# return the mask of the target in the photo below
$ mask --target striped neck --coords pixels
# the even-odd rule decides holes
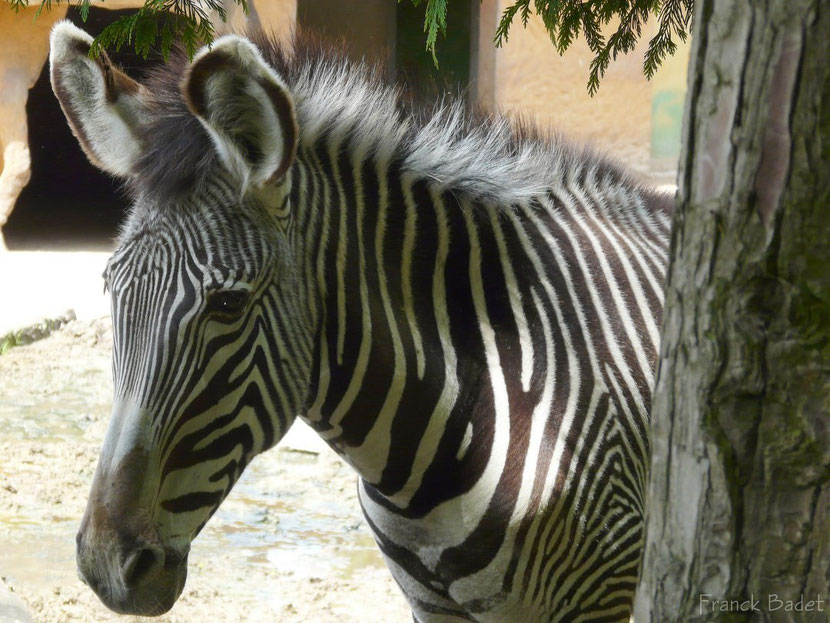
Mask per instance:
[[[436,319],[434,309],[446,309],[446,283],[469,281],[461,271],[445,280],[433,279],[447,270],[451,222],[462,218],[459,204],[451,197],[440,197],[425,181],[401,172],[397,163],[353,150],[341,150],[336,142],[302,152],[294,172],[298,201],[305,200],[300,210],[314,215],[314,226],[297,228],[311,235],[302,241],[308,253],[309,274],[318,288],[320,321],[306,420],[367,480],[389,493],[401,490],[414,475],[406,473],[413,460],[391,455],[392,440],[410,428],[413,440],[421,435],[432,413],[423,409],[418,397],[449,404],[452,397],[448,392],[452,356],[445,360],[452,348],[447,318]],[[463,297],[469,305],[471,296],[453,292],[456,308]],[[417,448],[403,448],[394,444],[395,453],[412,454]],[[407,489],[418,487],[414,479]]]

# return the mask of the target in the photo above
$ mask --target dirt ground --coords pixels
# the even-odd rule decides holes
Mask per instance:
[[[237,622],[241,621],[310,622],[392,622],[412,620],[406,604],[382,562],[363,521],[356,497],[354,473],[332,452],[278,448],[257,458],[192,547],[187,587],[171,612],[153,620],[161,622]],[[74,561],[74,535],[80,520],[105,429],[111,401],[110,360],[111,332],[108,320],[73,321],[47,338],[27,346],[14,347],[0,359],[0,580],[23,601],[35,622],[145,621],[139,617],[121,617],[108,611],[76,577]]]

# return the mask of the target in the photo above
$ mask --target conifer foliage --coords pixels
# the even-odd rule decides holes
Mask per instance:
[[[562,54],[581,33],[594,55],[590,67],[588,90],[592,95],[598,90],[600,81],[611,61],[633,49],[642,36],[648,18],[655,15],[660,25],[657,34],[650,40],[644,61],[644,74],[650,78],[666,56],[675,53],[678,40],[685,41],[690,31],[693,0],[517,0],[504,9],[494,39],[495,45],[500,46],[506,42],[516,17],[526,26],[532,13],[540,15],[557,51]],[[210,18],[212,11],[224,21],[227,9],[222,0],[145,0],[145,4],[134,13],[123,17],[106,27],[95,40],[91,53],[96,56],[102,48],[118,49],[125,44],[133,46],[137,52],[146,58],[153,46],[158,44],[163,57],[167,57],[174,42],[180,41],[191,57],[201,44],[212,42],[215,34]],[[446,18],[449,0],[411,0],[414,6],[425,5],[424,27],[426,48],[434,57],[439,35],[446,36]],[[67,0],[78,6],[82,19],[86,20],[92,0]],[[8,0],[15,10],[28,6],[31,0]],[[63,0],[42,0],[38,13]],[[242,6],[247,12],[247,0],[229,0]],[[610,34],[604,27],[613,22],[618,26]]]
[[[507,41],[510,29],[516,17],[526,26],[533,11],[541,16],[552,42],[561,55],[581,33],[595,56],[591,62],[588,89],[592,95],[598,90],[600,81],[611,61],[619,55],[632,51],[642,36],[643,29],[650,16],[655,15],[659,22],[658,33],[650,40],[644,61],[644,73],[650,79],[666,56],[674,54],[677,48],[677,40],[685,41],[690,31],[693,0],[532,0],[517,0],[503,12],[495,37],[496,45],[500,46]],[[606,37],[602,29],[613,21],[619,22],[616,30]]]
[[[226,21],[227,11],[222,0],[145,0],[144,5],[132,13],[120,18],[108,26],[95,38],[91,52],[96,57],[102,49],[119,49],[126,44],[134,47],[135,52],[146,58],[157,43],[163,56],[166,60],[175,42],[180,42],[191,58],[202,44],[212,42],[216,33],[210,18],[214,12],[222,21]],[[82,20],[86,21],[92,0],[69,0],[69,4],[77,6]],[[53,5],[59,4],[64,0],[42,0],[37,15],[45,9],[50,10]],[[29,6],[29,0],[8,0],[15,10]],[[247,13],[247,0],[232,0],[243,7]]]

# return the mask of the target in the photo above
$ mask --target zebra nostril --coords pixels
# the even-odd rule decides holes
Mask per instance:
[[[121,568],[121,578],[126,588],[131,588],[139,584],[155,569],[162,567],[164,563],[164,552],[161,547],[149,545],[145,545],[132,553],[126,560]]]

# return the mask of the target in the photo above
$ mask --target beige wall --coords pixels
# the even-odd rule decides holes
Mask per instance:
[[[651,171],[669,178],[675,183],[680,150],[681,134],[687,82],[687,71],[689,60],[691,41],[679,44],[676,54],[666,58],[651,82],[652,89],[651,140]]]
[[[593,54],[583,39],[575,41],[562,57],[553,46],[540,18],[534,15],[525,30],[518,18],[511,29],[509,41],[501,49],[493,49],[491,41],[499,17],[509,0],[486,0],[482,3],[480,51],[482,57],[478,93],[484,106],[494,106],[521,116],[530,115],[540,124],[553,128],[576,140],[592,142],[635,170],[649,175],[652,171],[652,103],[655,87],[685,89],[685,71],[688,55],[688,46],[682,46],[677,57],[663,67],[651,82],[645,79],[642,70],[643,57],[649,40],[656,30],[654,22],[648,24],[636,49],[612,62],[600,84],[599,92],[592,98],[587,91],[587,83]],[[667,166],[665,160],[660,164],[663,169]]]
[[[255,9],[261,25],[266,32],[272,33],[281,41],[288,42],[294,30],[296,21],[297,11],[297,0],[254,0]]]
[[[52,12],[45,12],[35,21],[36,8],[30,7],[15,13],[7,2],[0,2],[0,225],[5,223],[19,194],[30,178],[30,159],[26,113],[26,103],[29,90],[37,80],[48,53],[48,36],[52,25],[66,13],[66,5],[56,6]],[[0,235],[0,251],[5,247]]]

